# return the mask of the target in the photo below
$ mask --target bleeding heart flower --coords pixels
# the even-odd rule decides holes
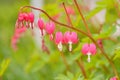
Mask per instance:
[[[59,46],[57,46],[60,51],[62,51],[62,46],[63,40],[63,36],[62,32],[56,32],[55,37],[55,43]]]
[[[55,25],[54,22],[50,21],[49,23],[46,23],[46,25],[45,29],[48,34],[50,34],[50,38],[53,39],[53,35],[51,34],[53,34],[55,29]]]
[[[18,21],[23,21],[24,20],[24,16],[23,13],[20,13],[18,16]]]
[[[29,14],[28,12],[28,17],[30,22],[33,23],[34,21],[34,15],[31,11]]]
[[[16,27],[20,27],[24,26],[29,28],[29,27],[33,28],[34,24],[33,21],[34,23],[34,15],[31,11],[30,13],[19,13],[18,18],[16,22],[16,26],[15,24]]]
[[[17,49],[17,43],[20,38],[23,32],[24,33],[26,31],[26,27],[19,27],[21,28],[17,28],[16,27],[15,32],[12,38],[11,43],[12,48],[15,50]]]
[[[45,25],[44,24],[43,20],[42,19],[38,19],[38,26],[40,29],[43,36],[43,30]]]
[[[119,80],[115,77],[111,77],[113,78],[110,78],[110,80]]]
[[[88,55],[88,62],[90,62],[90,55],[95,55],[97,51],[96,49],[96,45],[92,43],[90,44],[84,44],[82,47],[82,52],[84,55]]]
[[[73,15],[75,14],[75,12],[73,8],[69,6],[67,8],[66,6],[67,12],[68,14]]]
[[[44,28],[44,23],[42,19],[38,19],[38,26],[42,31]]]
[[[77,33],[75,32],[71,32],[67,31],[66,33],[65,31],[64,38],[64,43],[68,43],[69,45],[69,51],[72,51],[72,44],[76,44],[78,41]]]

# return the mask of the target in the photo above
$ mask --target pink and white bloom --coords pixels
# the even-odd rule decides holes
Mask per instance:
[[[56,32],[55,37],[55,43],[56,43],[59,50],[62,51],[62,46],[63,40],[63,36],[62,32]]]
[[[17,28],[16,27],[15,32],[11,40],[11,45],[14,50],[18,49],[17,48],[17,43],[21,36],[26,30],[26,27],[19,27],[21,28]]]
[[[29,14],[28,12],[28,19],[30,23],[31,24],[29,24],[32,29],[34,25],[34,23],[33,25],[34,19],[34,15],[31,11]]]
[[[67,31],[66,33],[65,31],[64,38],[64,43],[68,43],[69,45],[69,51],[72,51],[72,44],[76,44],[78,41],[78,37],[76,32],[71,32]]]
[[[31,11],[29,14],[28,12],[28,17],[30,22],[33,23],[34,21],[34,15]]]
[[[43,30],[45,25],[42,19],[38,19],[38,26],[40,29],[43,36]]]
[[[90,61],[90,55],[95,55],[97,51],[96,46],[96,45],[92,43],[90,44],[84,44],[82,47],[82,52],[84,55],[88,55],[88,59],[87,59],[89,63]]]
[[[48,34],[50,34],[50,38],[52,41],[53,37],[53,34],[55,29],[55,25],[54,22],[50,21],[49,23],[46,23],[46,25],[45,29]]]
[[[110,78],[110,80],[119,80],[115,77],[111,77],[113,78]]]
[[[44,28],[44,23],[42,19],[40,19],[42,18],[38,19],[38,26],[42,31]]]
[[[24,26],[29,28],[29,27],[33,28],[34,24],[34,15],[31,11],[30,13],[19,13],[18,18],[16,22],[16,26],[15,24],[16,27],[20,27]]]

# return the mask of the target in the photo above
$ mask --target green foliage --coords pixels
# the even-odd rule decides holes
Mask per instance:
[[[92,56],[91,57],[91,61],[89,64],[87,61],[87,55],[83,55],[81,52],[82,45],[85,43],[92,43],[92,41],[86,36],[82,34],[78,34],[79,38],[79,43],[73,45],[73,51],[71,52],[68,51],[68,45],[64,45],[63,49],[63,53],[66,60],[68,66],[66,66],[65,61],[62,57],[61,53],[58,50],[56,46],[53,40],[53,42],[49,40],[49,36],[44,36],[45,43],[49,50],[50,50],[50,54],[46,54],[46,52],[43,52],[40,48],[35,46],[34,39],[32,36],[31,31],[29,28],[27,31],[18,42],[18,49],[19,50],[15,51],[11,48],[11,38],[14,33],[14,28],[15,22],[17,18],[19,8],[24,5],[29,5],[29,0],[21,1],[9,0],[5,0],[0,3],[0,34],[0,79],[7,80],[60,80],[84,80],[84,77],[82,72],[79,66],[77,65],[76,60],[80,61],[84,67],[89,80],[109,80],[110,77],[115,76],[113,73],[113,69],[112,69],[110,64],[102,54],[98,48],[97,49],[97,54]],[[100,0],[96,3],[96,7],[93,10],[82,12],[88,22],[87,23],[92,33],[93,38],[97,41],[98,39],[102,39],[104,49],[109,58],[114,62],[116,68],[120,76],[120,49],[120,45],[119,40],[120,42],[120,37],[117,37],[117,39],[113,40],[108,39],[116,32],[116,22],[119,18],[117,9],[116,9],[115,5],[117,2],[117,0]],[[80,29],[86,32],[86,29],[80,16],[75,6],[75,4],[73,4],[73,0],[56,0],[58,1],[50,0],[46,0],[45,5],[43,8],[48,14],[52,17],[57,14],[60,14],[59,21],[63,23],[68,24],[67,20],[66,19],[66,15],[64,9],[61,5],[62,2],[65,2],[66,6],[72,6],[75,11],[75,15],[70,15],[73,24],[76,28]],[[100,29],[99,23],[96,22],[97,25],[93,25],[93,23],[89,20],[97,14],[102,10],[106,10],[105,21],[102,25],[100,32],[97,31]],[[70,30],[70,29],[64,27],[56,24],[57,26],[55,27],[57,27],[56,31],[60,31],[64,32]],[[40,17],[44,18],[46,22],[50,20],[43,14],[40,14]],[[85,6],[82,1],[83,0],[76,0],[78,1],[80,6]],[[27,11],[31,9],[26,9]]]

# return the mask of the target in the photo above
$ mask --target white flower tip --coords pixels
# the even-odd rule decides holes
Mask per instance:
[[[69,51],[72,51],[72,42],[69,42]]]
[[[90,62],[91,61],[90,58],[91,53],[86,54],[88,55],[88,57],[87,61]]]
[[[59,52],[60,51],[62,51],[62,45],[61,41],[58,45]]]

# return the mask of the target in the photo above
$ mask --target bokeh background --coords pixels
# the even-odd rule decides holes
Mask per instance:
[[[89,41],[88,37],[85,36],[81,34],[78,35],[80,39],[81,42],[74,46],[73,46],[75,54],[71,55],[69,51],[68,52],[66,48],[69,46],[64,46],[64,53],[68,63],[71,70],[72,71],[69,71],[65,64],[63,59],[55,44],[49,40],[49,36],[45,36],[45,42],[51,53],[50,55],[49,55],[42,51],[40,46],[35,44],[38,43],[40,38],[39,39],[39,35],[35,37],[36,33],[30,29],[27,30],[22,36],[18,42],[18,50],[14,51],[11,46],[11,39],[14,33],[16,18],[17,20],[18,13],[21,6],[28,5],[33,5],[31,0],[0,0],[0,80],[84,80],[81,71],[75,61],[78,60],[82,59],[84,63],[87,75],[89,76],[90,80],[109,80],[110,77],[115,75],[113,74],[109,74],[112,73],[112,69],[110,65],[106,59],[101,55],[99,49],[96,56],[92,57],[92,61],[89,65],[86,61],[87,57],[82,55],[80,51],[82,44]],[[117,12],[114,5],[113,6],[112,0],[78,0],[81,6],[88,5],[86,6],[90,9],[87,11],[84,10],[87,8],[82,8],[82,11],[86,18],[91,31],[96,39],[96,40],[99,38],[103,38],[103,44],[106,51],[109,56],[114,63],[116,68],[120,74],[120,65],[119,67],[120,61],[120,55],[117,53],[120,53],[120,43],[119,30],[116,36],[112,34],[116,32],[116,25],[111,25],[113,24],[118,21],[119,21],[119,18]],[[48,0],[44,0],[44,4],[42,8],[45,10],[52,16],[56,15],[56,14],[61,12],[62,16],[59,20],[63,22],[64,24],[66,21],[66,16],[63,9],[59,8],[62,0]],[[85,30],[84,25],[82,21],[78,16],[79,14],[74,6],[72,7],[75,9],[76,13],[75,17],[71,16],[74,25],[83,30]],[[60,27],[62,26],[57,25],[58,29],[56,30],[61,30],[64,32],[70,29],[62,28]],[[46,22],[50,20],[42,14],[41,15],[46,21]],[[64,1],[68,1],[67,5],[72,5],[70,0],[63,0]],[[100,25],[102,25],[104,29],[101,29],[101,33],[97,31],[99,31]],[[96,5],[96,1],[100,1],[97,3]],[[36,37],[37,37],[37,41],[36,42]],[[33,0],[33,2],[35,1],[37,0]],[[113,1],[117,2],[117,0]],[[93,20],[89,19],[93,18]],[[97,22],[95,18],[97,18]],[[111,35],[113,35],[112,37],[111,39]],[[115,37],[115,39],[112,38]]]

